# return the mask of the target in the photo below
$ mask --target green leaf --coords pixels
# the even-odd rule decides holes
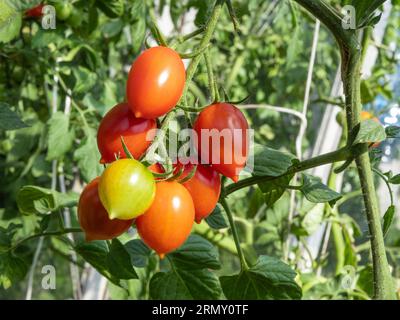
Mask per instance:
[[[81,255],[83,259],[93,266],[96,270],[112,282],[117,285],[122,287],[122,279],[138,279],[137,275],[131,263],[131,259],[129,253],[119,240],[115,239],[114,238],[109,248],[106,241],[92,241],[88,243],[84,243],[78,244],[75,248],[76,252]]]
[[[353,143],[353,145],[360,143],[367,143],[378,142],[382,141],[386,139],[386,135],[384,127],[379,123],[372,119],[367,120],[363,121],[360,124],[359,130],[355,139]]]
[[[313,203],[320,203],[337,201],[342,195],[324,185],[319,178],[307,174],[303,174],[303,184],[300,190],[309,201]]]
[[[386,0],[367,0],[369,1],[361,0],[353,0],[351,4],[355,7],[357,26],[359,28],[369,25],[368,22],[369,21],[376,15],[375,12]]]
[[[174,264],[176,268],[190,270],[209,268],[210,269],[219,269],[221,266],[219,260],[219,255],[217,249],[209,242],[200,236],[198,235],[190,235],[186,242],[178,249],[169,254],[168,257]]]
[[[151,252],[150,248],[147,247],[142,240],[138,239],[134,239],[134,240],[129,241],[124,245],[126,250],[130,256],[132,264],[137,267],[142,268],[146,267],[148,263]]]
[[[22,16],[21,12],[19,12],[8,3],[8,1],[1,1],[0,4],[0,42],[6,43],[9,42],[19,35],[22,23]]]
[[[205,218],[206,223],[212,228],[215,229],[222,229],[227,228],[229,227],[226,219],[224,213],[222,206],[218,203],[214,210],[213,211],[209,216]]]
[[[83,243],[79,244],[75,247],[75,251],[85,260],[91,265],[101,274],[108,279],[113,283],[117,285],[120,285],[119,279],[112,274],[109,269],[109,266],[107,262],[108,250],[107,245],[105,241],[93,241],[89,243]]]
[[[64,55],[59,58],[59,62],[70,62],[74,60],[78,55],[83,55],[83,56],[88,65],[94,70],[95,70],[96,66],[100,63],[100,59],[98,55],[95,51],[90,45],[86,44],[81,44],[72,48],[68,53]]]
[[[74,91],[74,94],[82,94],[87,92],[91,89],[93,88],[97,81],[97,77],[96,73],[92,72],[88,69],[84,67],[80,66],[76,67],[78,68],[73,68],[73,72],[75,79],[75,83],[73,91]]]
[[[23,280],[29,268],[25,261],[21,258],[10,253],[0,254],[0,284],[5,290],[15,283]]]
[[[102,171],[102,166],[99,164],[100,154],[97,148],[97,143],[94,134],[91,130],[85,134],[87,134],[87,138],[81,142],[81,144],[78,149],[74,152],[74,158],[77,162],[80,170],[80,173],[85,181],[88,182],[100,175]]]
[[[74,137],[74,132],[69,130],[69,116],[61,112],[56,112],[51,117],[48,122],[48,143],[47,160],[53,160],[61,158],[63,155],[71,149]]]
[[[398,174],[394,176],[389,179],[388,182],[392,184],[400,184],[400,174]]]
[[[395,138],[399,137],[400,133],[400,126],[389,126],[385,128],[385,133],[386,131],[387,138]]]
[[[157,300],[204,300],[219,299],[221,295],[221,289],[220,284],[216,275],[206,269],[185,270],[176,268],[168,272],[160,272],[155,274],[150,281],[150,298]]]
[[[386,235],[389,230],[389,229],[393,222],[395,214],[395,206],[391,205],[387,210],[383,218],[383,235],[386,236]]]
[[[13,130],[27,127],[27,126],[20,118],[15,112],[10,109],[10,105],[6,103],[2,102],[0,102],[0,130]]]
[[[211,12],[214,2],[213,0],[191,0],[188,5],[188,7],[194,7],[198,9],[197,12],[196,17],[194,22],[197,27],[200,27],[205,25],[210,16]]]
[[[22,214],[42,214],[54,211],[59,209],[63,207],[69,207],[77,205],[78,199],[78,195],[75,193],[66,193],[66,194],[40,187],[27,185],[21,188],[18,193],[16,199],[19,210]]]
[[[11,241],[10,237],[7,232],[7,229],[0,227],[0,254],[2,254],[9,250],[9,249],[11,246]]]
[[[137,279],[138,277],[132,265],[130,255],[122,243],[117,239],[113,239],[111,243],[107,257],[107,263],[111,274],[120,279]]]
[[[276,201],[279,200],[284,193],[286,189],[293,177],[293,175],[286,175],[279,178],[273,180],[260,183],[258,185],[263,193],[265,194],[265,202],[267,206],[268,207],[269,207],[273,206]]]
[[[376,95],[372,89],[370,84],[368,80],[362,80],[361,83],[361,90],[362,104],[366,104],[371,102],[375,100]]]
[[[134,23],[133,23],[131,27],[132,47],[133,52],[138,52],[142,46],[146,33],[146,22],[143,15],[143,17],[139,19]]]
[[[112,20],[106,23],[102,26],[102,33],[103,33],[105,37],[110,38],[115,36],[121,32],[124,26],[124,22],[120,19],[114,19],[116,20]]]
[[[53,43],[58,47],[59,47],[64,40],[60,34],[59,34],[54,30],[51,31],[42,29],[40,28],[34,35],[32,38],[32,48],[37,49],[46,47]]]
[[[281,175],[287,172],[288,168],[292,166],[293,162],[292,161],[296,159],[293,155],[276,150],[263,146],[259,144],[254,144],[254,167],[253,176],[269,176],[276,177]]]
[[[221,286],[226,297],[230,300],[250,300],[255,299],[259,300],[266,299],[300,299],[302,295],[301,289],[295,281],[296,272],[283,262],[275,258],[267,256],[260,256],[256,264],[249,269],[240,273],[237,275],[220,277]]]
[[[124,12],[124,1],[122,0],[97,0],[96,3],[97,7],[105,14],[110,18],[116,18],[122,16]]]

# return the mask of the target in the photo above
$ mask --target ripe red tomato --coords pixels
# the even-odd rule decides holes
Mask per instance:
[[[161,259],[168,253],[176,249],[183,244],[190,234],[194,221],[195,211],[193,201],[190,194],[185,187],[175,181],[161,181],[156,184],[156,193],[154,201],[149,209],[142,215],[136,219],[136,226],[139,234],[145,243],[157,252]]]
[[[230,178],[236,183],[240,172],[245,166],[247,158],[249,146],[248,135],[248,123],[242,112],[238,108],[231,104],[227,103],[216,103],[205,108],[199,115],[195,122],[193,127],[198,136],[198,142],[195,146],[197,149],[202,163],[211,164],[212,168],[218,172]]]
[[[173,108],[179,100],[182,94],[186,77],[184,65],[179,55],[172,49],[160,46],[148,49],[141,54],[132,65],[128,77],[126,90],[128,102],[136,117],[151,119],[159,117],[165,114]]]
[[[32,8],[25,11],[25,17],[32,18],[37,18],[42,16],[43,15],[42,10],[45,5],[44,4],[40,4]]]
[[[98,186],[100,177],[97,177],[86,186],[80,196],[78,207],[78,216],[80,224],[85,233],[85,237],[86,241],[111,239],[116,237],[127,231],[132,224],[134,220],[120,220],[118,219],[110,220],[107,212],[100,200],[98,190]]]
[[[97,137],[97,142],[101,157],[100,163],[109,163],[116,160],[116,155],[119,155],[121,159],[127,157],[123,149],[121,141],[121,135],[124,139],[124,141],[132,155],[135,159],[139,159],[142,154],[147,150],[156,133],[157,125],[155,119],[146,119],[136,118],[129,108],[128,104],[124,103],[118,104],[109,111],[102,120],[99,127]]]
[[[207,217],[215,208],[219,199],[221,188],[221,182],[219,174],[209,166],[198,164],[195,173],[191,179],[181,184],[189,191],[190,195],[191,194],[195,208],[195,219],[196,223],[200,223],[202,219]],[[179,179],[184,179],[193,169],[194,165],[190,163],[186,164],[187,165],[178,164],[176,170],[180,170],[182,165],[185,169]]]

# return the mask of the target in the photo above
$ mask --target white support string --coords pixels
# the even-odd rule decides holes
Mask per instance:
[[[320,26],[320,21],[316,20],[313,40],[309,65],[306,85],[303,104],[302,114],[306,117],[307,112],[308,110],[309,100],[312,82],[313,73],[315,62],[316,54],[318,43],[319,34]],[[296,140],[296,155],[300,161],[302,157],[302,144],[303,140],[307,127],[307,121],[301,125],[298,136]]]

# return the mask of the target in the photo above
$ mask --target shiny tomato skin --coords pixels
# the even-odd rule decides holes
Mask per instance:
[[[110,220],[107,212],[100,200],[98,190],[98,186],[100,177],[97,177],[88,184],[81,193],[78,206],[78,216],[81,227],[84,231],[86,241],[101,240],[105,240],[112,239],[127,231],[132,224],[134,220],[120,220],[118,219]]]
[[[182,94],[186,78],[185,69],[184,65],[178,53],[171,49],[166,47],[158,46],[146,50],[135,60],[131,67],[128,77],[126,90],[128,103],[136,117],[152,119],[162,116],[172,109],[178,102]]]
[[[25,11],[25,17],[32,18],[37,18],[42,16],[43,15],[42,10],[45,5],[44,4],[40,4],[32,8]]]
[[[238,181],[240,171],[245,167],[249,148],[248,123],[242,112],[238,108],[231,104],[227,103],[217,103],[210,105],[200,112],[195,122],[193,127],[197,134],[198,138],[198,142],[195,146],[198,152],[202,164],[211,164],[212,168],[223,175],[231,178],[234,182]],[[224,139],[221,137],[219,146],[214,143],[212,137],[204,137],[208,142],[209,148],[202,148],[203,139],[201,134],[202,129],[211,130],[215,129],[223,136],[224,132],[230,134],[232,138],[227,150],[224,146]],[[213,157],[217,157],[218,161],[212,161]],[[229,157],[225,160],[225,151]]]
[[[150,145],[156,133],[157,124],[154,119],[148,119],[136,118],[126,103],[120,103],[113,107],[104,117],[101,122],[98,130],[97,139],[98,148],[101,155],[100,163],[109,163],[116,160],[116,155],[119,155],[121,159],[127,157],[123,149],[121,141],[121,135],[124,139],[124,141],[135,160],[140,158]]]
[[[136,226],[139,234],[145,243],[151,248],[156,251],[158,255],[162,258],[167,254],[181,246],[187,239],[191,231],[194,221],[195,211],[193,201],[190,194],[185,187],[175,181],[161,181],[156,184],[156,195],[153,203],[147,211],[136,219]]]
[[[102,203],[109,215],[110,219],[130,220],[144,213],[150,206],[154,200],[155,192],[155,181],[151,172],[142,164],[138,161],[133,159],[120,159],[108,165],[101,176],[99,184],[99,195]]]
[[[191,194],[195,208],[195,219],[196,223],[200,223],[202,219],[203,219],[210,215],[215,208],[218,202],[221,190],[221,180],[219,174],[209,166],[198,164],[195,173],[192,178],[182,184],[189,192]],[[190,174],[193,169],[194,165],[190,163],[183,165],[178,163],[176,170],[180,170],[181,166],[185,168],[179,179],[184,179]]]

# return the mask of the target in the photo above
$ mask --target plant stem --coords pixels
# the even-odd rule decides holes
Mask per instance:
[[[51,236],[57,236],[66,234],[71,233],[77,233],[84,232],[79,228],[65,228],[65,229],[57,231],[47,232],[40,233],[32,235],[21,240],[17,242],[11,247],[10,246],[9,251],[12,251],[23,243],[30,240],[40,237]]]
[[[360,88],[361,80],[361,67],[362,49],[358,39],[359,32],[356,30],[346,30],[342,25],[342,19],[339,13],[330,5],[324,0],[295,0],[324,23],[330,30],[336,39],[341,51],[342,63],[342,79],[344,88],[348,135],[348,141],[352,141],[356,126],[360,124],[361,100]],[[390,273],[388,261],[386,255],[380,215],[372,173],[367,144],[362,144],[360,153],[355,158],[363,196],[369,228],[371,245],[374,277],[374,298],[379,300],[388,299],[396,299],[396,295],[393,280]]]
[[[390,198],[391,206],[395,205],[394,204],[393,192],[390,184],[388,180],[387,181],[387,177],[378,170],[374,168],[372,170],[383,180],[386,185],[388,189]]]
[[[217,22],[221,12],[223,3],[226,1],[224,0],[217,0],[212,12],[209,20],[205,29],[203,37],[199,44],[199,48],[206,47],[210,41],[217,24]],[[201,54],[192,59],[187,69],[186,74],[186,79],[184,91],[181,100],[183,99],[187,92],[189,84],[193,77],[198,65],[201,58]],[[181,101],[177,103],[181,105]]]
[[[204,54],[204,57],[206,65],[208,77],[209,90],[211,95],[211,102],[215,102],[216,100],[216,88],[213,70],[210,55],[209,50],[207,49]]]
[[[229,207],[225,198],[221,198],[221,203],[228,217],[229,222],[236,247],[240,261],[241,265],[241,270],[244,271],[249,269],[249,268],[244,257],[243,252],[240,246],[240,242],[238,234],[235,223],[234,222],[233,215]]]
[[[245,179],[233,184],[228,185],[225,189],[225,191],[221,196],[226,196],[236,191],[241,189],[261,182],[270,181],[280,178],[280,177],[306,170],[312,168],[323,165],[336,162],[344,161],[351,157],[360,152],[360,145],[356,145],[352,147],[347,147],[341,148],[335,151],[328,153],[309,159],[300,162],[290,167],[287,172],[279,176],[256,176]]]

